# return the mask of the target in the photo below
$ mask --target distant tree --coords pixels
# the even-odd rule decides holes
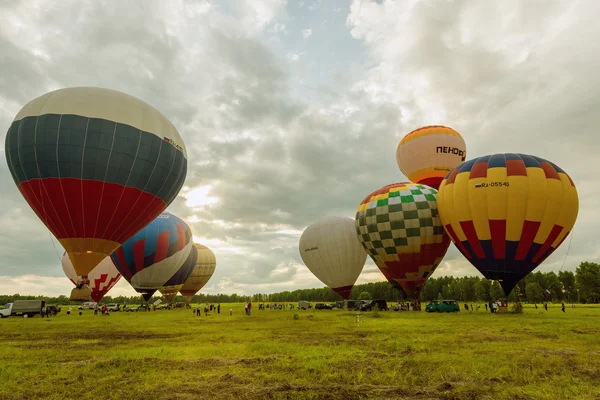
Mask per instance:
[[[506,296],[498,281],[492,281],[490,285],[490,296],[493,301],[495,301],[499,299],[504,299]]]
[[[363,292],[362,291],[358,297],[358,300],[372,300],[372,297],[370,293],[366,291]]]
[[[577,266],[575,277],[576,284],[579,291],[579,297],[582,302],[589,303],[600,303],[600,264],[589,262],[582,262],[578,268]]]
[[[575,274],[571,271],[559,271],[558,278],[561,282],[566,299],[567,300],[573,302],[576,298],[577,293],[575,279]]]
[[[535,282],[527,282],[526,285],[526,297],[528,302],[535,303],[539,303],[543,301],[543,290],[544,290],[539,283]]]

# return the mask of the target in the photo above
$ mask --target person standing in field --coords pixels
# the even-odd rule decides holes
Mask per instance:
[[[230,318],[232,316],[232,312],[233,312],[232,308],[230,308],[229,311]]]
[[[248,316],[252,315],[251,314],[251,312],[252,304],[250,300],[248,303]]]
[[[245,314],[248,315],[249,315],[248,308],[248,302],[246,302],[244,309],[245,307]]]
[[[196,316],[201,316],[201,305],[199,302],[196,308]]]
[[[548,307],[547,303],[544,303],[544,308],[547,312],[548,311]]]
[[[221,310],[220,302],[217,306],[217,311],[219,315],[220,313],[220,308]]]
[[[67,315],[70,315],[72,308],[73,307],[68,307],[67,311]]]
[[[566,303],[562,302],[561,307],[562,312],[566,312],[565,309],[565,304]]]

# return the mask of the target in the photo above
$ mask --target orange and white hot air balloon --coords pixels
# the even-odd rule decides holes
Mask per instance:
[[[445,126],[437,125],[423,127],[408,133],[399,143],[396,153],[396,160],[401,171],[411,182],[430,186],[437,190],[446,174],[466,160],[466,144],[461,135],[453,129]]]

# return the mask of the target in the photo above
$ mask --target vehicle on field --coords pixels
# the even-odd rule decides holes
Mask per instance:
[[[434,300],[426,306],[425,312],[459,312],[460,308],[458,302],[455,300]]]
[[[111,304],[107,304],[107,308],[109,312],[117,312],[121,310],[120,307],[120,305],[115,303],[109,303]]]
[[[389,310],[389,308],[386,301],[384,300],[376,299],[378,300],[370,300],[365,302],[364,304],[360,305],[359,310],[362,311],[373,311],[377,306],[377,309],[381,311],[385,311]]]
[[[141,304],[143,305],[133,305],[128,307],[126,311],[129,312],[147,311],[149,308],[150,307],[146,304]]]
[[[168,309],[170,309],[170,303],[162,303],[157,306],[156,307],[157,310]]]
[[[298,304],[298,309],[302,310],[306,310],[312,308],[312,306],[310,302],[306,301],[299,301]]]
[[[318,310],[325,309],[330,310],[334,308],[335,306],[336,305],[321,303],[317,303],[314,308],[316,309],[314,310]]]
[[[358,310],[367,301],[363,300],[347,300],[347,304],[348,310]],[[344,309],[344,302],[343,300],[341,301],[337,301],[336,303],[336,307],[340,309]]]
[[[79,310],[90,309],[92,310],[96,308],[98,304],[95,302],[85,302],[79,306],[78,307]]]
[[[7,303],[0,311],[0,316],[3,318],[10,316],[23,316],[32,317],[38,314],[42,315],[42,311],[45,306],[45,300],[16,300],[12,303]]]
[[[11,314],[12,304],[14,303],[8,303],[4,305],[2,306],[4,307],[0,308],[0,318],[6,318],[10,316]]]

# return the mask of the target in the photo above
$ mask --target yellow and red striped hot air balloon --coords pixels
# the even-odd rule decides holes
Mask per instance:
[[[398,284],[408,296],[417,299],[424,284],[442,260],[449,246],[450,240],[444,231],[438,214],[435,189],[424,185],[403,182],[388,185],[370,194],[361,203],[356,213],[355,225],[359,240],[380,270],[392,285]]]
[[[576,188],[570,177],[556,164],[535,156],[520,154],[494,154],[471,160],[456,168],[447,175],[442,183],[437,197],[440,216],[445,229],[459,250],[486,278],[499,281],[507,296],[516,284],[549,256],[564,240],[573,228],[578,212],[578,197]]]
[[[466,160],[466,145],[461,135],[455,129],[440,125],[422,127],[407,134],[399,143],[396,153],[396,159],[401,172],[412,182],[422,184],[438,189],[440,184],[447,173]]]

